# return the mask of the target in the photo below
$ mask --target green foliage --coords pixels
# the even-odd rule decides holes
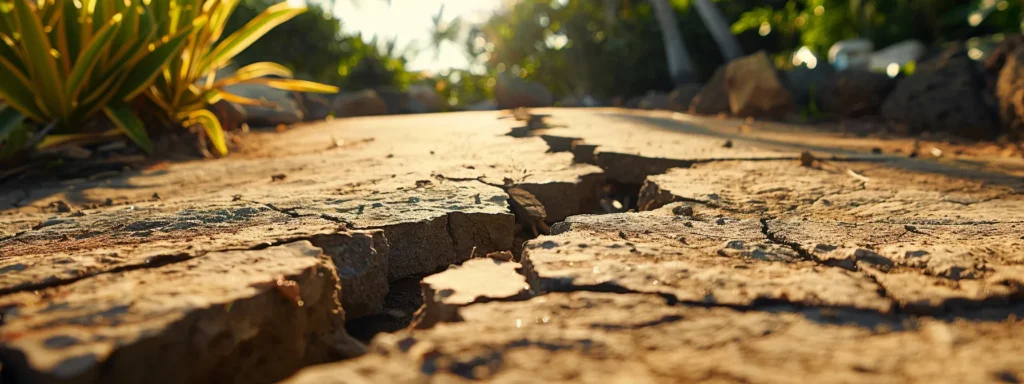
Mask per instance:
[[[412,46],[399,50],[394,40],[380,41],[375,38],[367,42],[359,35],[344,35],[341,30],[341,22],[320,6],[311,6],[307,13],[296,16],[294,20],[269,32],[249,49],[238,55],[234,61],[239,66],[272,59],[293,71],[298,78],[339,86],[345,89],[354,90],[384,86],[391,86],[405,89],[416,76],[407,72],[405,66],[407,58],[416,53]],[[226,31],[235,31],[242,27],[246,22],[275,4],[278,0],[242,0],[236,12],[229,18]]]
[[[61,141],[60,135],[84,135],[79,131],[83,121],[95,117],[101,112],[111,120],[117,128],[147,152],[152,148],[144,127],[127,105],[151,84],[171,57],[179,54],[191,25],[175,31],[159,30],[154,10],[146,0],[88,0],[84,1],[60,0],[15,0],[0,5],[0,76],[0,96],[6,104],[0,112],[0,140],[4,145],[0,153],[10,156],[34,145],[44,146]]]
[[[196,24],[186,36],[186,49],[171,60],[153,86],[148,88],[147,95],[172,121],[181,121],[184,126],[201,126],[219,154],[223,155],[228,153],[220,121],[204,107],[223,99],[243,104],[263,105],[261,101],[230,94],[224,87],[236,84],[250,83],[263,84],[273,88],[291,91],[337,93],[337,88],[308,81],[289,79],[293,73],[283,66],[269,62],[258,62],[249,64],[223,79],[217,79],[216,72],[230,64],[234,58],[265,34],[279,25],[304,12],[306,8],[293,8],[286,2],[272,5],[241,27],[222,39],[230,16],[238,4],[238,0],[184,0],[179,9],[157,7],[156,17],[161,28],[172,32],[186,28],[191,24]]]
[[[992,1],[985,7],[980,0],[965,2],[961,0],[928,0],[920,1],[898,0],[789,0],[782,4],[758,7],[743,13],[732,27],[735,34],[762,35],[758,44],[774,44],[779,51],[788,53],[802,46],[806,46],[817,55],[824,56],[832,45],[841,40],[860,37],[873,41],[876,47],[882,47],[908,39],[916,39],[928,43],[938,43],[997,33],[1020,31],[1021,2],[1001,0]],[[978,25],[972,24],[972,15]],[[767,29],[772,32],[764,34]]]

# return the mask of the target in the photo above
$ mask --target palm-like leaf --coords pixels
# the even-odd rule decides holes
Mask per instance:
[[[20,145],[40,143],[52,145],[62,140],[37,137],[31,139],[31,127],[58,125],[62,138],[78,137],[74,129],[84,120],[103,113],[134,142],[147,151],[151,148],[146,132],[138,118],[125,106],[127,101],[149,87],[171,57],[178,56],[185,38],[192,28],[190,24],[180,28],[179,35],[161,33],[149,0],[13,0],[0,5],[0,79],[0,98],[8,105],[0,115],[0,125],[7,131],[0,139],[4,143],[2,153],[12,154],[21,150]],[[20,118],[30,120],[32,124],[2,125]],[[157,8],[170,1],[155,1]]]

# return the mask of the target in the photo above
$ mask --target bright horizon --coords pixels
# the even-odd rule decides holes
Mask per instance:
[[[375,0],[337,0],[332,13],[341,20],[343,30],[347,33],[361,32],[365,41],[376,35],[383,40],[397,37],[397,50],[402,50],[410,44],[420,49],[419,54],[411,58],[407,66],[409,71],[421,71],[436,72],[449,68],[467,69],[471,65],[462,45],[448,42],[442,44],[435,60],[435,51],[431,45],[432,18],[444,4],[443,20],[447,22],[461,15],[463,21],[472,23],[485,21],[492,13],[509,0],[391,0],[390,7],[385,1]]]

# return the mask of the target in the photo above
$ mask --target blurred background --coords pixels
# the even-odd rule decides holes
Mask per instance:
[[[276,61],[293,69],[298,77],[336,85],[348,92],[374,88],[380,96],[412,88],[414,93],[435,89],[444,105],[428,105],[427,109],[485,109],[494,105],[494,90],[499,80],[509,76],[536,83],[547,89],[558,105],[637,105],[648,92],[668,92],[683,83],[705,83],[724,62],[738,56],[764,50],[780,70],[792,70],[795,66],[826,73],[831,67],[850,67],[849,58],[828,56],[835,44],[854,39],[868,43],[867,53],[895,48],[897,70],[912,71],[915,62],[954,43],[966,44],[972,59],[981,60],[1008,34],[1021,32],[1021,2],[1000,0],[518,0],[309,0],[310,11],[275,29],[239,56],[237,65],[260,61]],[[270,0],[245,0],[232,17],[236,28],[276,1]],[[685,58],[682,68],[666,54],[672,45],[681,48]],[[893,72],[888,61],[878,70]]]

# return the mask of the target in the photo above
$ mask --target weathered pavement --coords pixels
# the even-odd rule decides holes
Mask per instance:
[[[347,119],[252,136],[259,149],[220,160],[187,162],[3,189],[0,206],[0,383],[207,382],[373,383],[491,381],[640,382],[1018,382],[1024,380],[1024,320],[1024,168],[1020,161],[976,155],[913,160],[890,149],[909,143],[804,133],[793,127],[741,127],[745,122],[607,110],[548,110],[550,126],[532,129],[494,112]],[[377,335],[368,346],[358,339]]]

